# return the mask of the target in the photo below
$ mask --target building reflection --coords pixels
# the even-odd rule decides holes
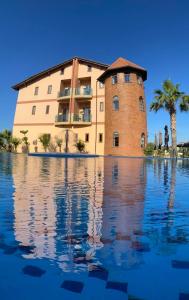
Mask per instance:
[[[47,258],[55,261],[63,271],[76,271],[89,268],[93,265],[101,265],[125,268],[133,268],[142,264],[144,260],[144,254],[152,250],[165,254],[173,253],[180,242],[186,242],[186,233],[181,226],[177,228],[174,221],[178,216],[175,207],[175,195],[177,172],[181,166],[174,160],[151,160],[114,158],[66,159],[40,158],[21,156],[14,156],[12,169],[15,189],[14,196],[14,230],[15,238],[20,244],[35,246],[34,251],[24,254],[25,258]]]
[[[38,159],[30,157],[18,156],[14,158],[13,171],[13,175],[15,188],[14,199],[14,210],[15,218],[14,225],[15,237],[17,241],[24,245],[31,245],[35,246],[35,252],[26,255],[27,257],[34,258],[47,258],[56,260],[61,268],[65,270],[78,268],[78,264],[82,266],[82,259],[85,266],[88,259],[90,261],[94,258],[96,250],[103,246],[101,240],[102,214],[103,190],[104,173],[103,170],[103,159],[50,159],[48,158]]]
[[[148,162],[148,168],[152,168],[156,177],[157,173],[157,167],[158,169],[158,184],[156,180],[157,187],[152,187],[153,193],[156,194],[157,192],[157,200],[159,201],[153,203],[153,207],[149,206],[148,211],[148,217],[147,222],[150,227],[146,232],[146,234],[151,241],[153,246],[158,254],[165,255],[171,255],[175,254],[179,245],[185,244],[189,242],[188,235],[188,230],[186,227],[187,221],[185,208],[185,203],[181,201],[176,193],[178,192],[177,187],[179,186],[177,181],[179,176],[183,180],[185,173],[189,171],[189,166],[188,162],[184,161],[178,161],[174,159],[164,159],[158,160],[157,159]],[[178,177],[179,168],[181,172]],[[180,203],[178,205],[178,199]],[[183,181],[182,183],[184,188]]]
[[[109,264],[120,266],[128,268],[138,265],[142,262],[142,251],[136,251],[136,248],[140,246],[139,238],[143,233],[144,204],[146,181],[146,174],[145,161],[142,159],[115,159],[105,159],[104,166],[104,190],[103,213],[103,219],[102,234],[105,244],[109,241],[114,241],[108,252],[105,246],[103,255]]]

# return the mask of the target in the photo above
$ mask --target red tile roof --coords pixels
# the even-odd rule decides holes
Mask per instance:
[[[132,69],[140,71],[141,74],[143,78],[143,80],[146,80],[147,78],[147,71],[142,67],[132,62],[121,57],[120,56],[117,60],[112,63],[98,79],[100,81],[104,82],[105,78],[116,70],[125,69]]]
[[[132,62],[121,57],[120,57],[110,65],[107,70],[109,70],[125,67],[130,67],[138,69],[145,70],[145,69],[138,65]]]

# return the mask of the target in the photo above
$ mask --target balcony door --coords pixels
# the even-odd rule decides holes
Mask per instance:
[[[84,121],[90,121],[90,117],[91,109],[89,108],[84,107],[83,110],[83,117]]]

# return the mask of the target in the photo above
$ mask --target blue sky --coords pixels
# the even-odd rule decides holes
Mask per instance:
[[[79,56],[107,63],[113,62],[116,58],[121,56],[141,65],[148,70],[148,79],[145,85],[148,108],[153,96],[154,89],[160,88],[164,79],[170,79],[176,83],[180,83],[183,91],[189,94],[189,23],[188,19],[189,5],[188,0],[100,0],[71,0],[67,1],[61,0],[34,0],[30,1],[20,0],[1,1],[0,18],[0,35],[1,39],[0,52],[0,68],[1,72],[0,97],[0,130],[7,128],[12,128],[17,93],[11,89],[12,85],[37,72],[61,62],[73,56]],[[154,133],[163,130],[164,125],[169,123],[169,117],[166,112],[153,113],[148,111],[148,125],[149,139],[154,140]],[[178,113],[177,120],[178,141],[189,140],[189,113]]]

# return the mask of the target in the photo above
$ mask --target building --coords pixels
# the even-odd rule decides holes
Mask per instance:
[[[21,130],[28,130],[28,135],[30,146],[30,152],[36,151],[40,152],[45,151],[39,141],[39,136],[45,133],[51,135],[51,144],[48,151],[55,151],[57,136],[63,139],[63,143],[62,151],[77,152],[75,145],[77,141],[81,139],[85,142],[86,150],[90,153],[110,155],[126,155],[130,156],[143,155],[143,148],[145,147],[147,135],[146,108],[143,83],[147,77],[147,71],[139,66],[123,58],[119,58],[110,66],[90,60],[74,57],[74,58],[35,75],[12,87],[18,91],[18,96],[13,129],[13,135],[17,137],[22,137]]]

